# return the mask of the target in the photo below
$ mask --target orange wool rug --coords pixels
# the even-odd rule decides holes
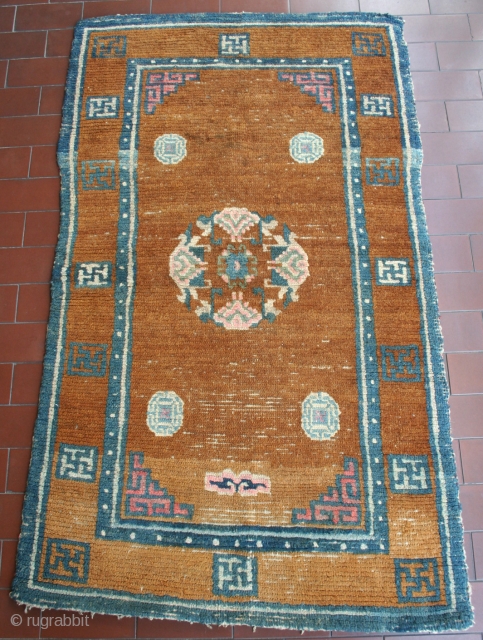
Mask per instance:
[[[112,17],[82,21],[75,32],[58,154],[62,175],[62,225],[55,263],[47,351],[13,595],[20,602],[41,607],[229,624],[374,632],[460,629],[471,624],[458,495],[449,431],[447,395],[430,250],[420,192],[421,145],[400,18],[365,13],[316,15],[226,14]]]

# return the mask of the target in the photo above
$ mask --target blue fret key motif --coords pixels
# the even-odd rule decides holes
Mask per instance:
[[[258,595],[257,577],[257,559],[253,557],[249,557],[236,554],[214,554],[213,559],[213,594],[227,597],[240,596],[254,596]]]
[[[68,375],[89,376],[102,377],[105,375],[107,363],[107,345],[103,344],[71,343],[70,345],[68,361]]]
[[[426,455],[413,456],[414,455],[398,455],[388,454],[388,470],[391,492],[396,493],[419,494],[426,494],[432,492],[428,458]]]
[[[88,577],[90,550],[90,545],[86,543],[63,539],[48,538],[47,543],[46,556],[43,574],[45,579],[50,580],[56,580],[64,582],[73,582],[83,584],[87,583]]]
[[[399,603],[415,603],[436,602],[440,600],[440,583],[438,571],[437,558],[409,559],[398,559],[394,559],[397,595]]]
[[[384,381],[399,382],[420,382],[421,376],[419,350],[417,345],[394,346],[381,345],[382,371],[382,377]]]
[[[82,186],[84,190],[115,190],[116,186],[115,175],[115,161],[111,160],[92,160],[90,161],[83,161],[81,174],[82,180]]]

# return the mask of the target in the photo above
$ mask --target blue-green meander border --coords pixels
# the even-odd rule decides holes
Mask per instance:
[[[160,617],[220,624],[247,624],[266,627],[381,632],[438,631],[467,628],[473,620],[462,541],[461,511],[449,428],[448,391],[442,357],[442,344],[430,248],[420,191],[421,144],[415,110],[407,49],[402,36],[402,20],[393,16],[363,13],[294,15],[276,14],[193,14],[158,16],[120,16],[80,21],[76,29],[67,82],[58,158],[61,169],[61,226],[52,279],[52,299],[43,376],[17,560],[17,571],[11,595],[20,602],[32,606],[150,617]],[[69,302],[70,260],[77,225],[77,148],[80,111],[75,106],[76,87],[83,84],[86,60],[80,56],[84,34],[90,30],[101,30],[109,27],[128,28],[159,26],[182,27],[187,23],[195,24],[264,26],[268,24],[317,26],[327,24],[348,23],[380,26],[394,34],[395,48],[391,48],[394,70],[398,69],[401,80],[398,96],[401,131],[407,126],[409,145],[402,135],[405,172],[409,178],[405,188],[408,210],[413,207],[416,225],[409,224],[413,249],[420,253],[421,277],[416,273],[420,308],[428,327],[423,343],[429,334],[429,351],[422,349],[429,419],[436,409],[439,442],[430,434],[433,458],[440,462],[440,474],[435,477],[447,605],[383,607],[288,605],[257,601],[231,602],[226,600],[195,601],[83,587],[77,588],[39,581],[40,550],[43,537],[48,494],[42,487],[50,484],[53,453],[61,378],[55,373],[65,356],[65,313]],[[404,122],[401,110],[401,88],[404,95],[407,116]],[[434,390],[432,395],[427,370],[434,371]]]

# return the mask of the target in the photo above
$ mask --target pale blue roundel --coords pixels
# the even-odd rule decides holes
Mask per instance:
[[[177,164],[183,160],[187,154],[186,143],[186,139],[178,134],[170,133],[172,134],[164,134],[156,139],[154,145],[154,154],[157,160],[163,164],[170,165]]]
[[[147,411],[147,425],[152,432],[159,436],[171,436],[181,428],[183,422],[184,404],[183,400],[173,391],[158,391],[153,395],[149,401]]]
[[[296,135],[290,140],[289,149],[291,157],[298,163],[313,163],[320,159],[324,153],[323,139],[319,136],[310,132],[304,132]]]

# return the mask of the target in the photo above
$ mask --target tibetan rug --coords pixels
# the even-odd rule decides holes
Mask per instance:
[[[375,14],[117,16],[80,22],[75,32],[58,154],[62,175],[61,232],[55,261],[47,348],[13,597],[26,605],[223,624],[374,632],[461,629],[471,624],[460,512],[450,437],[447,392],[430,249],[420,192],[421,146],[401,19]]]

